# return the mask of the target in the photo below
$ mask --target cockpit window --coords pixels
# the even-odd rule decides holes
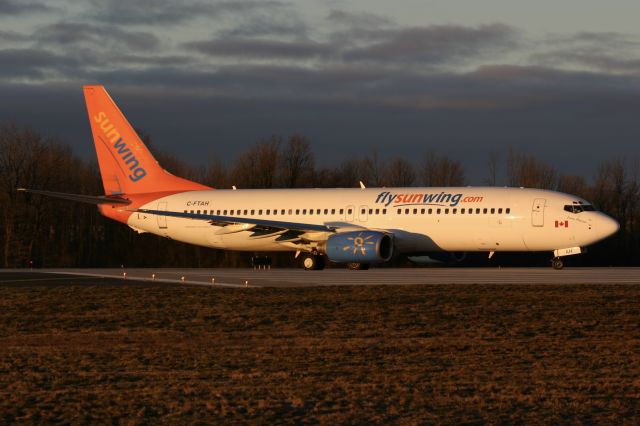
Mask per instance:
[[[588,204],[575,204],[571,205],[566,205],[564,206],[564,210],[569,212],[572,213],[580,213],[584,211],[595,211],[595,209],[592,205]]]

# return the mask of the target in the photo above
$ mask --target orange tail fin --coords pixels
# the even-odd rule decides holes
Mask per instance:
[[[200,190],[212,188],[170,174],[160,166],[108,94],[103,86],[84,86],[84,93],[104,188],[106,195],[147,193],[154,192]]]

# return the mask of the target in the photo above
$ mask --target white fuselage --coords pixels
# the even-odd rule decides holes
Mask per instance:
[[[575,196],[547,190],[485,187],[429,188],[410,187],[404,188],[330,189],[217,190],[189,191],[159,198],[141,207],[146,209],[228,216],[297,223],[330,225],[344,230],[365,228],[393,233],[395,248],[402,253],[425,253],[439,251],[543,251],[586,246],[605,238],[617,230],[618,224],[605,214],[595,211],[568,212],[565,206],[590,204]],[[289,241],[280,234],[256,234],[242,224],[217,226],[206,220],[162,216],[143,213],[132,213],[127,224],[141,232],[149,232],[183,242],[214,248],[247,251],[276,251],[313,250],[315,241],[326,241],[326,232],[309,232],[304,235],[305,246]]]

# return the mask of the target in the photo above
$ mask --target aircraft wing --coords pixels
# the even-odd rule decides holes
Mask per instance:
[[[237,224],[245,224],[250,225],[240,230],[259,229],[276,231],[280,230],[284,231],[315,232],[326,232],[335,233],[338,227],[333,226],[283,221],[231,216],[226,216],[179,212],[158,210],[142,209],[127,209],[136,212],[172,217],[184,218],[208,221],[215,225],[223,226]]]
[[[62,199],[98,205],[100,204],[121,205],[125,205],[132,204],[130,200],[114,196],[93,196],[78,194],[73,194],[50,191],[28,189],[24,188],[18,188],[17,191],[21,192],[30,193]]]

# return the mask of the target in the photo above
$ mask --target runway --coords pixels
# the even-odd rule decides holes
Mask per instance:
[[[479,284],[517,285],[540,284],[556,285],[563,284],[640,284],[640,268],[567,268],[559,271],[549,268],[377,268],[366,271],[354,271],[343,269],[328,269],[321,271],[307,271],[299,269],[285,269],[255,270],[246,268],[232,269],[210,269],[118,268],[116,269],[44,269],[32,271],[91,277],[113,278],[121,280],[165,283],[244,288],[242,287],[308,287],[344,285],[349,286],[384,285],[446,285]],[[15,273],[21,270],[10,270]]]

